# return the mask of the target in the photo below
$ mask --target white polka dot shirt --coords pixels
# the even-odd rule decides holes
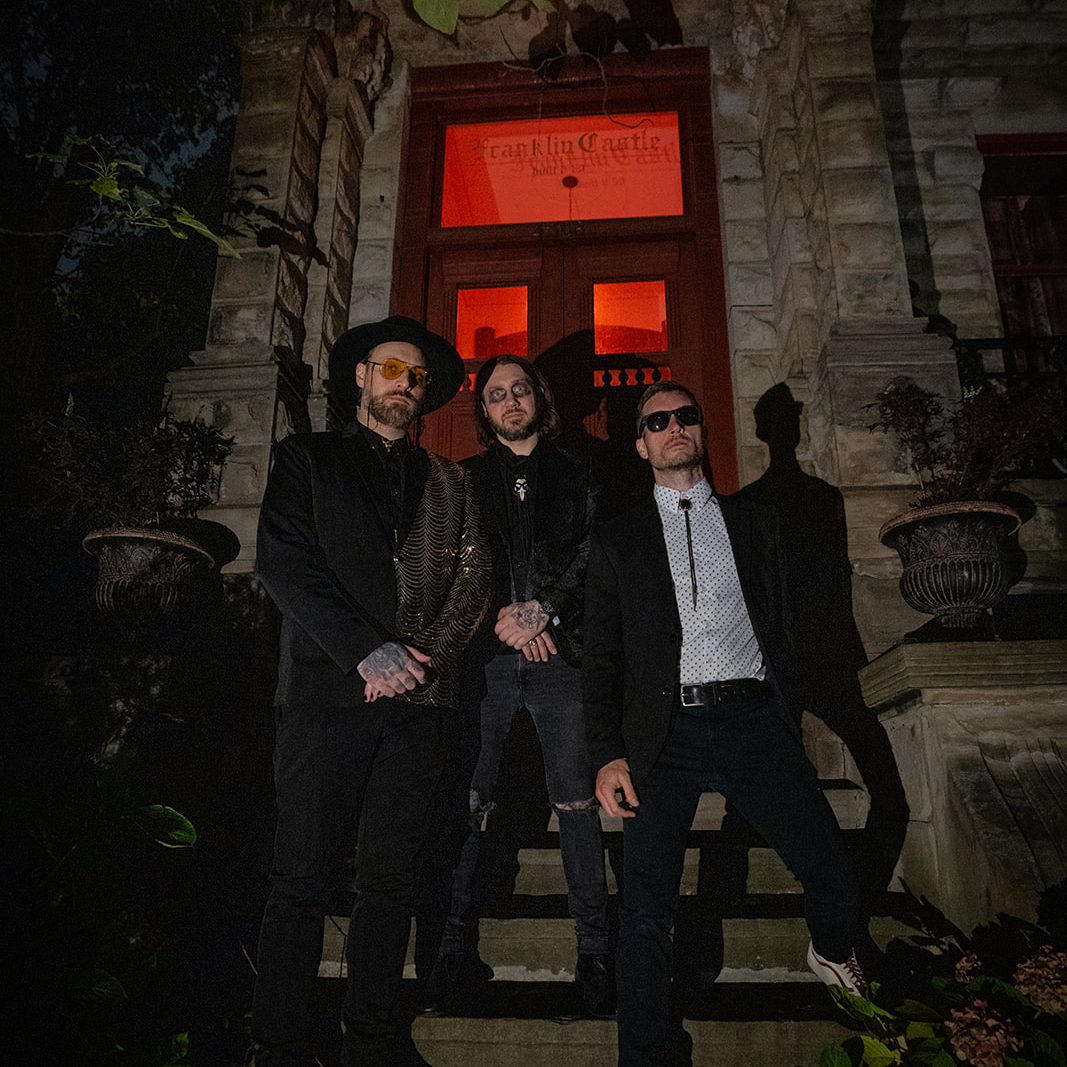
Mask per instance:
[[[706,479],[683,493],[668,487],[655,485],[654,493],[662,524],[682,629],[680,682],[687,684],[765,677],[762,658],[743,596],[736,566],[720,505]],[[683,498],[690,501],[689,514],[697,594],[694,608],[692,574],[684,510],[678,504]]]

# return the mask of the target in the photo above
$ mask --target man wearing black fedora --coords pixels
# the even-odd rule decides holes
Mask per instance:
[[[454,701],[457,660],[485,611],[490,577],[488,554],[466,476],[454,463],[418,448],[406,435],[418,416],[448,403],[465,378],[462,361],[452,344],[407,317],[393,316],[348,330],[336,343],[330,357],[330,391],[357,399],[357,416],[340,431],[295,435],[277,444],[261,512],[256,572],[282,613],[274,766],[278,816],[270,894],[262,923],[252,1021],[257,1067],[306,1067],[313,1062],[310,999],[320,960],[330,872],[338,853],[354,836],[357,843],[355,895],[347,942],[348,987],[343,1007],[342,1067],[410,1067],[424,1064],[397,1005],[409,929],[414,874],[443,760],[443,713]]]

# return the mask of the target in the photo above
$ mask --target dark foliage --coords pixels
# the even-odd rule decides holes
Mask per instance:
[[[201,420],[178,420],[166,415],[161,420],[124,426],[97,425],[75,416],[55,417],[37,414],[29,416],[24,425],[29,481],[27,492],[31,513],[82,533],[101,526],[157,526],[173,519],[191,518],[218,498],[220,471],[232,449],[233,441]]]
[[[920,490],[915,505],[989,500],[1013,478],[1033,473],[1042,461],[1062,450],[1067,431],[1067,398],[1062,387],[1054,381],[1042,384],[986,384],[966,394],[957,406],[946,412],[940,397],[912,383],[893,385],[882,391],[871,406],[879,418],[868,427],[895,436],[902,448],[904,465],[916,476]]]
[[[98,212],[94,196],[65,182],[53,163],[32,156],[36,153],[59,151],[70,134],[97,135],[130,152],[128,157],[155,164],[151,176],[167,188],[211,145],[233,105],[237,83],[236,52],[228,34],[236,28],[235,4],[228,0],[13,0],[5,6],[5,31],[0,53],[0,109],[5,117],[0,145],[0,180],[6,193],[0,200],[0,316],[12,379],[4,398],[11,407],[48,392],[64,372],[70,332],[50,345],[47,340],[59,289],[67,305],[77,307],[68,275],[81,269],[81,253],[96,240],[114,246],[119,236]],[[152,265],[157,278],[173,274],[195,275],[189,264],[145,254],[143,263]],[[111,288],[101,306],[113,309],[126,300],[125,285]],[[129,349],[144,337],[137,329],[125,339]],[[130,271],[122,281],[149,280]],[[216,173],[207,183],[226,188]],[[129,324],[114,321],[117,336]],[[215,248],[204,241],[212,264]],[[57,290],[57,274],[68,278]]]

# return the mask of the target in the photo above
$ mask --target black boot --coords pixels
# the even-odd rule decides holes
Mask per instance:
[[[606,1018],[614,1017],[616,1009],[616,994],[614,956],[607,954],[580,953],[578,957],[576,978],[585,1012],[593,1017]]]
[[[474,1010],[481,999],[486,985],[494,976],[492,968],[481,959],[476,948],[467,948],[460,952],[443,954],[438,958],[425,988],[424,1010],[427,1014],[440,1015],[466,1014]]]

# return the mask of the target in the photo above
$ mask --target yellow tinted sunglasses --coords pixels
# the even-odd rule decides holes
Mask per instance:
[[[379,367],[381,375],[385,380],[394,380],[406,373],[411,374],[417,386],[425,388],[432,379],[431,373],[427,368],[411,364],[396,358],[389,358],[380,362],[366,360],[368,364]]]

